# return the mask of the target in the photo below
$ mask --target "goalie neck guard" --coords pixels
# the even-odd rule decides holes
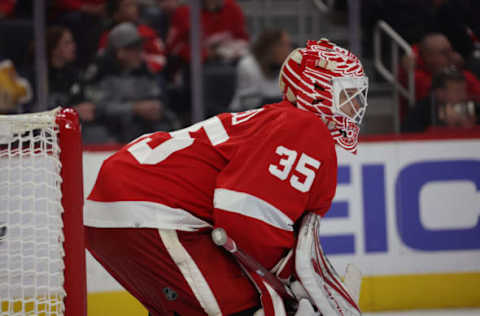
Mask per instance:
[[[337,144],[349,152],[356,153],[358,142],[359,127],[364,116],[367,105],[368,79],[358,58],[349,51],[330,42],[326,38],[319,41],[308,41],[305,48],[298,48],[291,53],[284,62],[280,71],[279,84],[285,99],[294,104],[301,109],[310,111],[319,116],[325,123],[330,131],[333,138]]]

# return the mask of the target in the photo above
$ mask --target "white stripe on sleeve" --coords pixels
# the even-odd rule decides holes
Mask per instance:
[[[259,220],[277,228],[288,231],[293,231],[293,221],[280,210],[266,201],[252,195],[246,193],[225,189],[216,189],[214,195],[214,207],[222,210],[239,214]]]

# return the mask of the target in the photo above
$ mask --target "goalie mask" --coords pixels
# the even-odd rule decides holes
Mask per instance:
[[[368,79],[365,75],[363,68],[358,58],[350,52],[330,42],[326,38],[319,41],[308,41],[306,48],[298,48],[291,53],[284,62],[280,71],[279,84],[285,99],[296,105],[300,109],[311,111],[320,117],[325,123],[330,131],[333,138],[338,145],[350,152],[356,153],[358,142],[359,127],[364,116],[367,104]]]

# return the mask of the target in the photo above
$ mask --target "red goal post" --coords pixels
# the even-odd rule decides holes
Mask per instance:
[[[86,316],[86,284],[85,243],[83,223],[83,185],[81,127],[76,112],[72,109],[58,109],[38,113],[15,115],[0,115],[0,226],[5,227],[4,236],[0,236],[0,316],[13,315],[46,315]]]

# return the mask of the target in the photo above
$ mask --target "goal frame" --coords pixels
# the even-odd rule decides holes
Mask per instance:
[[[62,165],[60,175],[62,179],[61,189],[62,193],[62,197],[61,201],[64,211],[62,215],[64,227],[63,230],[65,238],[63,245],[65,253],[64,260],[65,267],[64,274],[65,278],[64,287],[66,294],[64,301],[65,307],[65,316],[87,316],[87,310],[86,265],[85,252],[85,238],[83,222],[83,206],[84,202],[83,183],[82,153],[83,149],[81,134],[81,127],[78,116],[75,110],[71,108],[64,108],[57,113],[56,120],[59,129],[58,140],[60,148],[60,160]]]
[[[61,196],[60,200],[63,210],[61,214],[61,226],[57,228],[62,230],[63,235],[56,240],[62,244],[63,278],[63,311],[56,309],[53,315],[74,316],[87,316],[86,255],[85,238],[83,220],[83,206],[84,202],[82,158],[83,149],[81,133],[81,126],[77,112],[72,108],[59,108],[45,112],[11,115],[0,115],[0,132],[6,135],[10,133],[21,134],[27,131],[33,131],[42,129],[43,124],[54,125],[58,149],[58,157],[60,164],[57,175],[61,178],[59,185]],[[0,298],[0,312],[3,316],[2,307],[4,302]],[[8,227],[6,226],[6,238],[8,238]],[[43,117],[49,116],[46,122]],[[7,123],[2,127],[2,121]]]

